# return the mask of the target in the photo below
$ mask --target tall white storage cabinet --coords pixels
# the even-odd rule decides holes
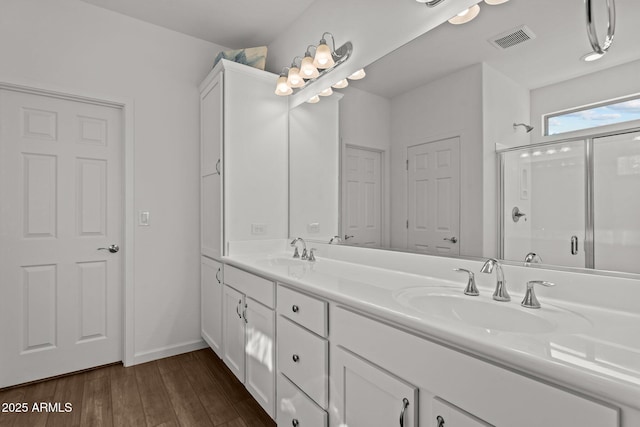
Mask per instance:
[[[270,416],[275,416],[275,376],[274,361],[275,319],[274,284],[254,288],[256,279],[250,274],[240,274],[232,267],[222,265],[222,257],[228,253],[228,241],[283,239],[288,238],[288,99],[274,95],[276,75],[222,59],[200,85],[201,107],[201,251],[202,258],[201,329],[202,337],[243,383]],[[258,342],[262,345],[257,351],[256,346]]]

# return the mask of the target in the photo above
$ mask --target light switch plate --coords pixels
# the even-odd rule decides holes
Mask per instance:
[[[316,234],[319,233],[320,229],[320,224],[316,222],[314,223],[309,223],[307,226],[307,232],[310,233]]]
[[[138,225],[141,226],[149,226],[150,224],[150,212],[148,211],[139,211],[139,218]]]

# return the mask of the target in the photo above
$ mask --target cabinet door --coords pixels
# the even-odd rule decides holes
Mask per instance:
[[[275,413],[275,375],[274,362],[275,318],[274,311],[247,297],[243,314],[246,322],[246,378],[245,385],[248,390],[268,414],[273,418]]]
[[[222,133],[222,76],[220,73],[201,94],[201,239],[201,252],[206,256],[218,259],[222,256],[222,163],[221,159]]]
[[[450,426],[463,427],[490,427],[491,425],[481,420],[465,411],[438,398],[434,398],[432,405],[432,422],[428,423],[429,426],[438,427]]]
[[[221,356],[222,340],[222,264],[214,260],[205,257],[201,257],[201,336],[215,352],[219,356]]]
[[[245,321],[242,315],[245,299],[244,295],[232,288],[225,285],[223,288],[223,318],[223,359],[226,364],[242,383],[245,379]]]
[[[336,389],[343,393],[336,398],[341,423],[350,427],[392,426],[411,427],[417,426],[418,404],[418,389],[394,376],[380,368],[371,364],[340,347],[336,347],[334,360],[335,366]]]

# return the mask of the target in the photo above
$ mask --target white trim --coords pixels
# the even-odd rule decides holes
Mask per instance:
[[[132,98],[106,96],[91,94],[47,84],[19,81],[10,82],[0,79],[0,89],[11,90],[100,105],[104,105],[117,108],[122,111],[123,127],[123,161],[124,165],[123,224],[123,263],[122,267],[123,281],[122,285],[123,311],[122,361],[125,366],[130,366],[134,364],[135,357],[134,350],[135,343],[134,314],[135,310],[134,299],[134,248],[135,214],[134,173],[135,169],[134,154],[134,102]]]
[[[135,354],[133,362],[134,365],[148,362],[185,353],[198,350],[209,347],[203,339],[183,343],[159,348]]]

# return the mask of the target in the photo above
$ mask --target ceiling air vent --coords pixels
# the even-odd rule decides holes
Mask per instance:
[[[499,49],[506,49],[533,39],[537,36],[525,25],[523,25],[497,35],[488,40],[493,46]]]

